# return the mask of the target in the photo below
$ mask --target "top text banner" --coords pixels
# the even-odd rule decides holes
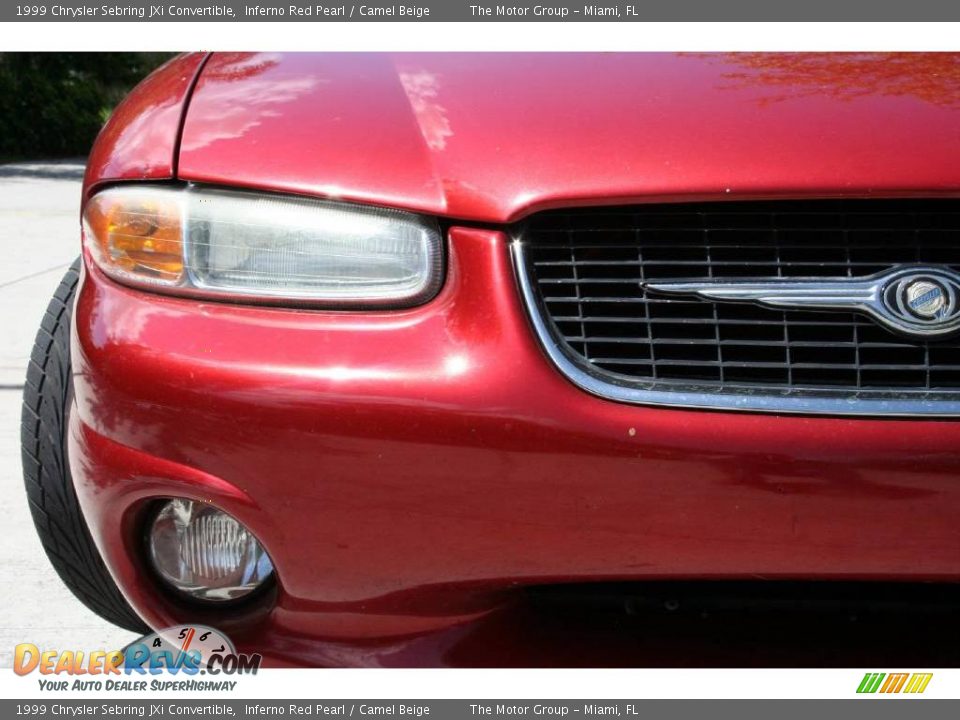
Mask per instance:
[[[71,0],[25,2],[7,2],[0,4],[0,22],[102,22],[106,21],[169,22],[173,21],[256,22],[270,21],[285,22],[582,22],[677,22],[688,21],[837,22],[892,21],[943,22],[960,20],[960,3],[943,0],[916,0],[906,3],[901,0],[804,0],[800,2],[773,2],[766,0],[654,0],[589,4],[557,0],[541,4],[502,4],[453,0],[410,0],[406,3],[346,4],[321,4],[303,1],[263,4],[241,0],[210,2],[203,0],[180,0],[174,3],[152,2],[141,0],[114,0],[105,3]]]

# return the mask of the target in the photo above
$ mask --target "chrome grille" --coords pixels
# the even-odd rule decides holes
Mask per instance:
[[[938,412],[960,399],[960,338],[923,342],[902,337],[855,313],[765,309],[757,306],[646,294],[641,284],[652,280],[817,277],[863,277],[903,264],[923,263],[960,269],[960,200],[819,200],[711,203],[580,209],[539,213],[517,228],[517,254],[527,295],[549,347],[596,381],[617,388],[670,392],[741,395],[741,401],[719,404],[747,408],[761,404],[749,400],[761,396],[876,400],[863,406],[892,412],[890,401],[915,400],[923,411]],[[802,412],[810,406],[797,402],[795,409]]]

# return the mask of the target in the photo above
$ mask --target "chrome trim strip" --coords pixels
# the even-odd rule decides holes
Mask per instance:
[[[764,394],[755,394],[767,390],[761,386],[742,386],[743,393],[730,392],[730,387],[711,392],[706,385],[640,381],[599,370],[582,362],[548,326],[549,321],[538,295],[534,289],[520,234],[513,234],[511,252],[521,292],[531,324],[547,355],[560,372],[580,388],[600,398],[631,404],[683,408],[751,412],[845,416],[906,417],[942,418],[960,417],[960,393],[906,392],[899,397],[888,398],[872,397],[867,393],[860,397],[852,396],[847,392],[824,388],[805,391],[777,391],[774,387]],[[674,389],[665,390],[668,385]]]

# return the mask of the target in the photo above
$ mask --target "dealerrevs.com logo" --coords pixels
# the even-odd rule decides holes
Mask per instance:
[[[900,693],[911,694],[919,694],[924,692],[933,677],[933,673],[875,673],[869,672],[864,675],[857,689],[857,694],[896,694]]]
[[[180,625],[145,635],[121,650],[71,650],[41,649],[31,643],[22,643],[15,647],[14,672],[22,676],[36,672],[45,677],[38,679],[41,690],[83,690],[128,692],[139,692],[147,690],[208,691],[229,691],[235,688],[237,681],[229,678],[257,674],[263,658],[258,654],[238,653],[228,637],[216,629],[200,625]],[[73,679],[59,679],[66,675]]]

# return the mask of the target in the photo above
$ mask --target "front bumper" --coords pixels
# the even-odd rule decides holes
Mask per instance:
[[[512,603],[523,587],[544,583],[685,578],[760,578],[960,580],[960,423],[947,421],[819,418],[687,411],[624,405],[587,395],[557,373],[538,345],[520,300],[504,233],[453,227],[445,287],[430,304],[410,310],[368,313],[296,311],[205,303],[150,295],[116,285],[88,266],[76,304],[73,347],[76,403],[71,420],[70,461],[81,504],[106,563],[133,607],[154,627],[205,619],[276,664],[471,664],[475,660],[449,650],[467,632]],[[142,517],[152,501],[169,495],[213,502],[252,528],[272,556],[279,580],[273,592],[237,611],[204,613],[162,593],[143,561]]]

